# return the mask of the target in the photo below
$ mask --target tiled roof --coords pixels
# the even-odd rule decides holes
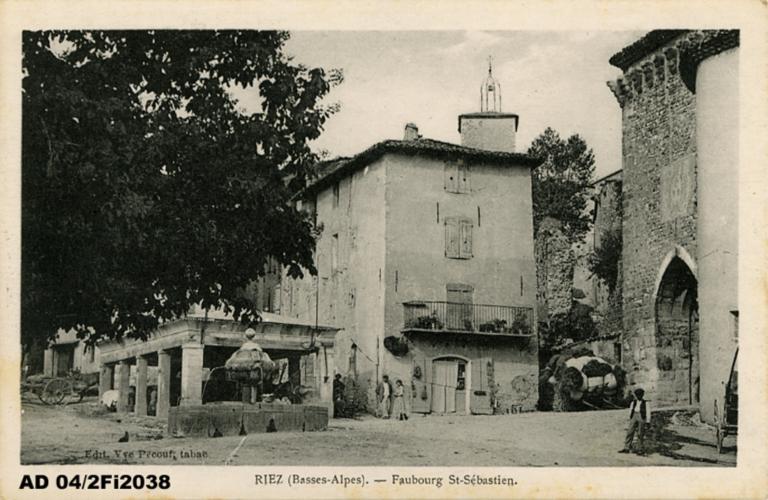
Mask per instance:
[[[543,163],[541,159],[525,154],[482,150],[430,139],[421,138],[414,140],[387,140],[377,143],[360,153],[352,157],[337,158],[318,164],[318,177],[309,184],[305,192],[314,192],[323,188],[354,171],[370,164],[385,154],[392,153],[440,158],[462,159],[503,166],[521,166],[534,168]]]
[[[672,40],[691,30],[653,30],[638,40],[612,56],[609,60],[610,64],[619,68],[625,71],[635,62]]]

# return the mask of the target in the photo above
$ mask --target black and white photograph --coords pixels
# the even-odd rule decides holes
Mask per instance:
[[[118,487],[124,478],[132,495],[164,494],[177,470],[205,482],[230,465],[248,473],[242,496],[259,496],[259,486],[334,487],[348,496],[396,498],[401,487],[454,496],[479,494],[522,495],[523,469],[579,468],[599,483],[599,471],[646,475],[648,470],[735,473],[766,435],[749,433],[767,414],[738,412],[764,379],[764,356],[746,366],[738,351],[744,336],[762,331],[743,322],[760,314],[741,301],[743,273],[764,275],[764,263],[744,264],[745,190],[743,69],[758,62],[743,57],[744,31],[733,23],[695,25],[678,22],[624,29],[345,29],[216,26],[100,28],[93,24],[29,25],[17,33],[19,111],[16,330],[4,332],[15,344],[13,380],[3,379],[3,397],[16,401],[4,411],[18,419],[18,454],[7,458],[25,472],[9,476],[10,492]],[[764,199],[765,185],[750,184],[749,201]],[[61,465],[109,473],[81,478]],[[763,478],[738,494],[745,498],[764,486]]]

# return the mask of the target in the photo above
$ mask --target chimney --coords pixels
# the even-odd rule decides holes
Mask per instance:
[[[412,140],[416,140],[420,138],[418,127],[415,123],[406,123],[405,127],[403,140],[408,141]]]

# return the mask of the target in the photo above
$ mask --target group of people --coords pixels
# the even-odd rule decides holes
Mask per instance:
[[[377,386],[376,393],[378,404],[378,417],[386,419],[393,417],[402,420],[408,420],[408,416],[405,404],[405,392],[402,380],[397,379],[393,388],[389,380],[388,375],[383,375],[382,379]]]
[[[388,419],[392,417],[402,420],[408,420],[408,415],[405,402],[405,389],[402,381],[398,379],[393,387],[387,375],[384,375],[378,384],[376,390],[377,401],[378,405],[377,410],[377,415],[381,418]],[[333,385],[334,417],[349,417],[349,407],[345,395],[346,386],[342,380],[341,374],[335,374]]]

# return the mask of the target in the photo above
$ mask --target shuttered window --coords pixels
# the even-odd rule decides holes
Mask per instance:
[[[463,162],[463,160],[445,162],[444,168],[444,187],[446,191],[453,193],[471,193],[471,184],[470,167]]]
[[[470,168],[461,161],[458,165],[458,188],[457,192],[462,193],[470,193],[471,187]]]
[[[472,222],[469,218],[453,217],[449,217],[445,219],[445,254],[447,258],[468,259],[473,256],[472,249]]]

